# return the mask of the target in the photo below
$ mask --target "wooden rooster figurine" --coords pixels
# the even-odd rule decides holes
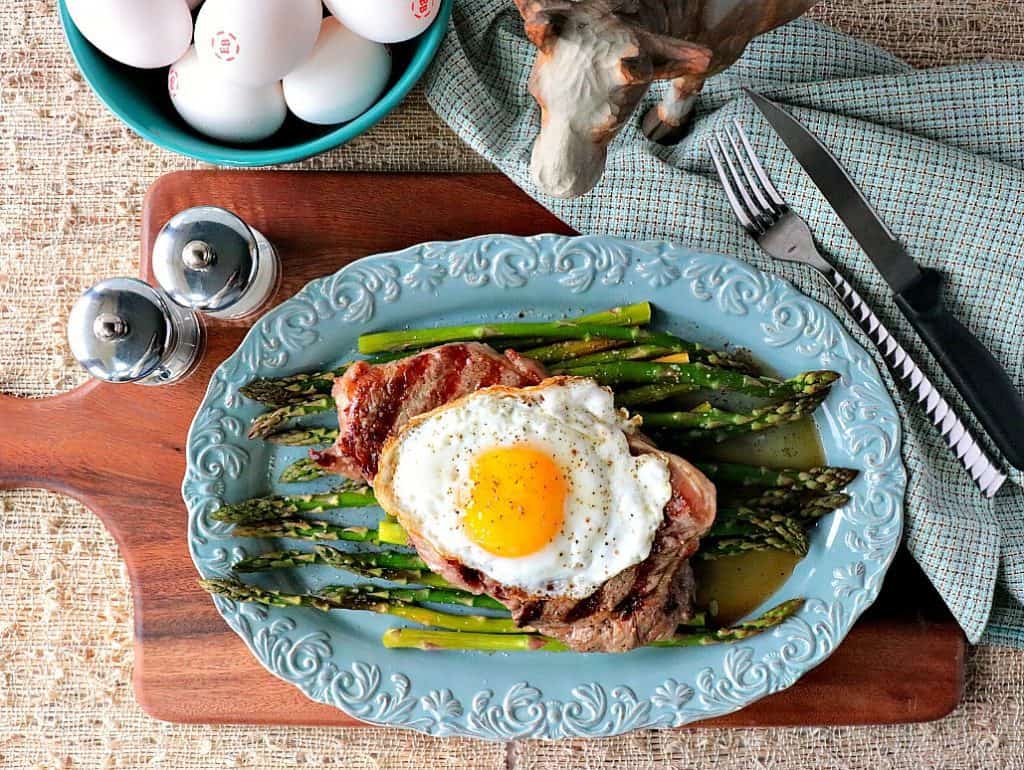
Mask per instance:
[[[533,149],[531,168],[537,186],[554,197],[572,198],[592,190],[604,171],[607,147],[655,80],[672,81],[666,98],[646,115],[642,126],[647,137],[667,144],[679,139],[705,80],[736,62],[752,38],[797,18],[818,0],[514,0],[525,22],[527,36],[538,50],[529,88],[542,110],[541,130]]]

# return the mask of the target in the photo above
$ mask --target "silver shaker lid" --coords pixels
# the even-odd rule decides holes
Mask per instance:
[[[222,312],[238,302],[253,282],[258,266],[258,244],[253,232],[238,216],[222,208],[211,206],[202,206],[188,209],[176,215],[162,228],[155,241],[152,258],[155,279],[176,304],[208,313]]]
[[[74,304],[69,320],[68,337],[73,356],[95,377],[113,383],[137,382],[147,377],[160,366],[166,352],[173,347],[176,333],[167,304],[160,293],[141,280],[130,278],[114,278],[103,281],[86,291]]]

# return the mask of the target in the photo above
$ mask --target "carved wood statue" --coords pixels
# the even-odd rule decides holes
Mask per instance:
[[[649,138],[664,143],[678,142],[705,80],[732,65],[742,54],[750,40],[805,13],[818,0],[515,0],[525,23],[527,37],[539,49],[530,82],[530,91],[542,109],[541,129],[533,149],[531,168],[535,181],[545,193],[569,199],[589,192],[603,174],[608,146],[655,80],[672,81],[665,99],[645,116],[642,129]]]

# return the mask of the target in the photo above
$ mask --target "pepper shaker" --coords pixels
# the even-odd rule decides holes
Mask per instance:
[[[164,293],[135,278],[113,278],[101,282],[84,292],[74,305],[69,320],[68,338],[74,357],[94,377],[112,383],[138,383],[146,385],[161,385],[176,382],[187,376],[199,361],[203,349],[204,333],[199,317],[193,312],[175,305]]]
[[[219,319],[234,320],[256,314],[266,306],[277,291],[280,277],[280,260],[272,244],[261,234],[232,212],[213,206],[201,206],[188,209],[176,215],[162,228],[155,241],[152,257],[152,265],[157,282],[176,304]]]

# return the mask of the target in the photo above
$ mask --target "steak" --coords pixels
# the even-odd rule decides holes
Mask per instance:
[[[377,471],[380,453],[386,440],[413,417],[431,410],[479,389],[494,385],[521,387],[538,384],[546,375],[541,365],[510,350],[503,355],[482,343],[453,343],[436,347],[394,362],[374,365],[364,362],[356,362],[340,377],[336,378],[332,390],[339,416],[339,434],[333,446],[325,451],[310,451],[311,458],[329,472],[372,483]]]
[[[532,628],[544,634],[561,640],[574,650],[582,652],[623,652],[672,636],[680,624],[692,617],[695,594],[695,583],[689,559],[697,550],[700,538],[714,523],[716,508],[716,490],[712,483],[690,463],[675,455],[659,450],[644,437],[634,436],[629,439],[633,454],[655,453],[668,461],[672,495],[664,510],[664,519],[656,532],[650,552],[644,560],[609,579],[592,594],[582,599],[534,597],[524,590],[497,583],[478,571],[440,555],[430,544],[410,533],[411,542],[430,568],[458,587],[479,594],[487,594],[507,605],[518,625]]]

